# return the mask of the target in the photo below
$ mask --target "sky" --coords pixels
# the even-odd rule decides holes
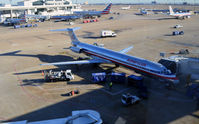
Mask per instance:
[[[114,3],[141,3],[139,2],[144,3],[149,3],[154,0],[72,0],[73,3],[83,3],[87,1],[89,2],[87,3],[111,3],[109,2]],[[199,3],[199,0],[156,0],[156,2],[161,3],[175,3],[173,2],[178,3],[186,2],[191,3]],[[12,1],[12,3],[15,3],[19,1],[23,1],[22,0],[0,0],[0,3],[10,3],[10,1]]]

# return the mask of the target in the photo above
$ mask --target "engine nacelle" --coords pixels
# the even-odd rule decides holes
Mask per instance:
[[[71,46],[70,49],[71,50],[74,52],[79,53],[81,53],[81,49],[80,48]]]

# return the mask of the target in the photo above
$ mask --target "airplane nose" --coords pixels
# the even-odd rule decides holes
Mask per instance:
[[[177,80],[173,80],[174,85],[175,84],[178,84],[179,83],[179,79],[175,79]]]

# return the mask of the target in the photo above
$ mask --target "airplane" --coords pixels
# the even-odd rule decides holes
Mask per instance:
[[[35,19],[42,20],[42,21],[46,20],[50,20],[50,16],[41,15],[37,15],[25,14],[25,16],[28,20]]]
[[[111,10],[112,3],[111,3],[102,11],[75,11],[72,13],[79,15],[81,15],[85,17],[92,16],[96,16],[100,17],[102,15],[111,13],[110,12],[110,8]]]
[[[169,6],[169,15],[177,18],[177,19],[181,19],[190,18],[191,14],[190,12],[181,12],[183,13],[175,12],[175,14],[171,6]]]
[[[17,19],[19,18],[8,18],[2,23],[5,25],[11,25],[12,26],[18,24],[27,23],[27,19],[25,18]]]
[[[65,16],[52,16],[51,19],[57,19],[56,22],[63,21],[70,21],[73,20],[71,21],[82,18],[82,16],[80,15],[67,15]]]
[[[140,12],[142,15],[147,15],[148,14],[147,10],[143,9],[141,9]]]
[[[41,20],[42,21],[51,19],[50,18],[50,16],[36,15],[34,15],[26,14],[26,10],[24,13],[25,14],[20,15],[21,18],[8,18],[3,22],[5,26],[6,25],[14,25],[26,23],[29,21],[34,20]]]
[[[127,10],[131,8],[130,4],[128,7],[121,7],[121,10]]]
[[[140,13],[135,13],[135,15],[147,15],[148,14],[147,10],[143,9],[140,9]]]
[[[85,64],[89,64],[94,63],[92,64],[109,63],[117,65],[115,66],[121,65],[125,67],[133,70],[138,73],[152,77],[158,77],[158,78],[172,81],[176,83],[179,81],[175,73],[173,73],[163,65],[159,63],[153,62],[145,59],[132,56],[125,54],[133,48],[133,46],[131,46],[118,52],[98,46],[85,43],[79,41],[74,32],[76,30],[81,29],[78,27],[74,27],[76,28],[59,29],[50,31],[67,31],[69,34],[71,40],[72,47],[71,45],[70,50],[76,53],[82,53],[86,55],[91,57],[93,59],[85,60],[74,61],[60,62],[51,63],[41,64],[42,65],[60,65]]]

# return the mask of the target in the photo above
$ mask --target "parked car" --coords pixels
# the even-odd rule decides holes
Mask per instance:
[[[173,31],[172,35],[184,35],[184,31]]]
[[[114,17],[110,17],[109,20],[115,19],[114,18]]]
[[[140,100],[140,98],[134,95],[132,95],[129,93],[125,94],[123,94],[121,100],[122,104],[126,106],[133,104],[135,104],[139,102]]]
[[[177,24],[179,25],[175,25],[174,28],[182,28],[184,26]]]

